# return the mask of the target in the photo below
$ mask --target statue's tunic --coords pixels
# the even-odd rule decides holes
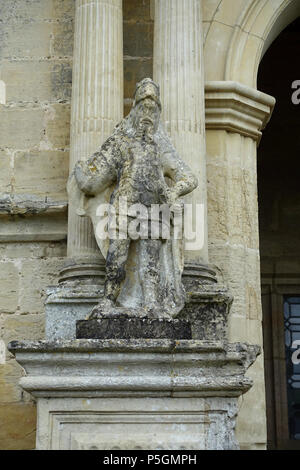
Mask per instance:
[[[166,203],[166,184],[163,172],[161,157],[158,151],[158,146],[153,142],[144,142],[132,139],[129,145],[121,155],[121,163],[119,173],[117,189],[114,193],[114,199],[119,196],[126,195],[129,204],[135,204],[139,203],[149,207],[153,204],[162,204]]]

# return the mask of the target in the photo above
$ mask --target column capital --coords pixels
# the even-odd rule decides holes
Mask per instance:
[[[250,137],[259,143],[262,135],[262,131],[270,120],[276,101],[274,97],[271,96],[254,89],[233,81],[210,81],[205,83],[205,97],[206,129],[223,130],[230,132],[238,133],[245,136]]]

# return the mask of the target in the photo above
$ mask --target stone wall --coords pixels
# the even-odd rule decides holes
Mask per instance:
[[[71,92],[74,0],[16,0],[0,2],[0,57],[2,88],[0,110],[0,328],[1,334],[0,351],[0,449],[31,449],[35,447],[36,410],[30,396],[23,393],[17,382],[23,373],[21,368],[5,349],[4,345],[13,339],[41,339],[44,335],[44,309],[45,287],[57,282],[57,274],[66,255],[66,235],[67,223],[65,182],[68,174],[70,102]]]
[[[0,62],[1,66],[0,87],[0,318],[0,449],[31,449],[35,447],[36,410],[32,399],[19,388],[18,382],[23,373],[21,368],[4,347],[9,341],[17,339],[31,340],[44,338],[44,303],[46,286],[57,284],[57,276],[66,256],[67,210],[66,182],[69,169],[69,138],[72,77],[73,29],[75,0],[17,0],[0,3]],[[152,76],[153,36],[152,0],[124,0],[124,113],[129,111],[136,82],[147,76]]]
[[[153,10],[154,0],[123,0],[124,40],[124,115],[127,115],[130,110],[132,103],[132,99],[135,89],[136,83],[146,77],[153,78],[153,48],[154,14]]]

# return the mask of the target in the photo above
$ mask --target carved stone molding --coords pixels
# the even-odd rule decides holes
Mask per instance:
[[[16,194],[2,193],[0,196],[0,216],[10,216],[15,215],[28,216],[44,214],[51,215],[53,214],[66,213],[68,205],[67,201],[59,201],[51,199],[46,196],[41,198],[35,195],[29,194]]]
[[[28,375],[22,378],[20,385],[38,399],[37,449],[145,449],[237,449],[238,445],[234,434],[238,398],[251,387],[252,381],[244,375],[259,353],[259,347],[239,343],[231,345],[221,341],[138,340],[85,340],[24,343],[11,342],[9,348]]]
[[[259,143],[262,135],[261,131],[267,124],[272,114],[275,104],[275,98],[236,82],[230,81],[213,81],[206,82],[205,89],[206,123],[206,129],[223,130],[238,133],[244,136],[252,138]]]
[[[141,396],[151,392],[151,395],[188,396],[239,396],[251,387],[252,381],[243,375],[255,360],[260,351],[259,347],[239,343],[235,344],[228,344],[218,341],[181,340],[175,341],[166,339],[156,340],[143,339],[129,340],[84,340],[57,341],[20,342],[14,341],[9,344],[9,350],[15,354],[17,361],[26,369],[27,377],[22,377],[20,383],[25,390],[37,397],[47,396],[58,397],[64,395],[70,397],[82,396],[99,397],[115,395],[120,396]],[[229,373],[224,370],[224,363],[228,363]]]
[[[25,242],[48,241],[57,241],[66,240],[67,236],[67,211],[68,205],[67,201],[59,201],[46,197],[41,197],[31,194],[14,194],[2,193],[0,196],[0,242]]]

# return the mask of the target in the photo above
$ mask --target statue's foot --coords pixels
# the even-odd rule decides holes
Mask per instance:
[[[96,319],[103,318],[103,316],[112,315],[114,314],[115,307],[115,303],[111,300],[107,298],[103,298],[93,309],[90,315],[89,314],[89,319]]]
[[[162,308],[162,307],[156,304],[150,304],[144,307],[144,309],[145,313],[148,318],[152,318],[159,319],[159,318],[164,319],[169,319],[171,318],[169,314],[165,311]]]

